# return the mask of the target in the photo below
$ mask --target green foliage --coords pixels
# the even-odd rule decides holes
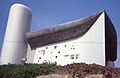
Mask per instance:
[[[63,66],[57,66],[56,63],[45,63],[41,64],[33,64],[17,65],[4,65],[0,66],[0,78],[36,78],[36,76],[41,75],[45,75],[53,73],[66,74],[66,73],[71,75],[72,78],[76,77],[80,78],[84,78],[89,75],[94,74],[102,74],[107,78],[120,78],[120,68],[113,68],[105,66],[102,66],[94,64],[88,64],[90,65],[83,63],[78,63],[70,64]]]
[[[39,75],[45,75],[50,73],[54,73],[57,66],[56,67],[56,63],[50,63],[52,64],[46,63],[42,63],[44,64],[32,64],[18,65],[13,64],[15,65],[10,64],[12,65],[4,65],[0,66],[0,78],[34,78]]]

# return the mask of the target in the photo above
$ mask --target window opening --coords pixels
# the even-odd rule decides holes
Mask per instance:
[[[76,54],[76,59],[79,59],[79,54]]]
[[[58,56],[55,56],[56,59]]]
[[[48,47],[45,48],[48,49]]]
[[[74,55],[72,55],[71,54],[70,59],[74,59]]]
[[[58,48],[56,47],[58,46],[54,46],[54,49]]]
[[[68,57],[70,55],[64,55],[64,57]]]
[[[41,57],[38,58],[41,59]]]
[[[65,46],[66,48],[66,45]]]
[[[45,54],[45,50],[41,50],[41,51],[43,54],[44,56]]]

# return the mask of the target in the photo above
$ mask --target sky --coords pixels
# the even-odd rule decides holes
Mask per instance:
[[[116,67],[119,67],[120,69],[120,27],[120,0],[0,0],[0,52],[1,50],[3,41],[6,28],[8,18],[9,10],[12,4],[16,3],[20,3],[25,5],[29,7],[32,11],[32,18],[31,27],[31,31],[35,31],[46,28],[54,26],[58,24],[59,24],[71,21],[77,19],[79,19],[90,15],[94,13],[98,12],[102,10],[105,10],[110,18],[115,27],[115,28],[117,32],[117,42],[118,46],[117,49],[117,53],[118,57],[116,61],[115,60]]]

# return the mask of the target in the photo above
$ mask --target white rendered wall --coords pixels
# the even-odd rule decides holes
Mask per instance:
[[[27,59],[26,63],[33,63],[33,61],[36,50],[31,50],[30,45],[28,45],[27,53],[26,57]]]
[[[1,58],[1,64],[9,64],[7,63],[15,64],[19,64],[23,63],[21,61],[21,59],[26,57],[27,48],[26,37],[26,32],[29,32],[30,28],[31,20],[32,13],[31,15],[31,10],[27,7],[21,4],[15,4],[13,5],[12,5],[10,10],[7,26],[5,36],[2,49]]]
[[[55,61],[60,65],[64,65],[69,64],[74,62],[78,63],[82,62],[89,63],[89,64],[94,63],[99,64],[105,66],[105,24],[104,13],[101,14],[101,15],[93,25],[87,33],[83,36],[79,38],[77,38],[73,40],[65,42],[55,44],[46,46],[44,47],[37,48],[36,51],[34,59],[34,61],[32,62],[36,63],[51,62],[55,62]],[[74,56],[74,59],[70,57],[73,56]],[[54,47],[57,46],[56,48]]]

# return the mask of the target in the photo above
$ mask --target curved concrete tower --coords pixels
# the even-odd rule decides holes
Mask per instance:
[[[2,49],[1,56],[1,64],[22,64],[22,58],[25,58],[26,57],[27,49],[26,37],[26,33],[30,31],[31,20],[32,14],[30,9],[24,5],[20,4],[13,4],[10,9],[10,10],[7,26],[5,36]]]

